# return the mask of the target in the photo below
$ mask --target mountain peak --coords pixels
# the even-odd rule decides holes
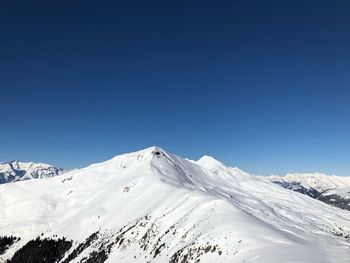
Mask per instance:
[[[212,168],[224,165],[223,163],[216,159],[211,156],[207,155],[203,155],[198,161],[195,162],[201,165],[206,167],[207,168]]]
[[[197,162],[169,153],[156,145],[140,151],[119,155],[108,161],[70,172],[58,177],[45,180],[39,180],[0,187],[0,227],[2,235],[12,235],[20,238],[16,245],[12,245],[5,254],[0,255],[1,263],[11,258],[18,249],[24,247],[29,240],[38,240],[38,236],[57,240],[56,236],[71,240],[72,249],[68,248],[62,261],[69,262],[87,261],[96,262],[96,255],[102,255],[111,262],[159,262],[184,262],[193,257],[196,261],[207,262],[219,261],[224,262],[233,262],[254,261],[259,255],[259,262],[270,262],[291,261],[315,262],[328,261],[345,262],[349,251],[345,239],[350,233],[348,214],[320,202],[244,173],[236,168],[227,167],[210,156],[204,156]],[[212,170],[207,169],[211,164]]]
[[[164,151],[161,147],[155,146],[151,146],[153,147],[147,148],[151,150],[151,154],[154,155],[164,155],[162,156],[166,155],[166,151]]]
[[[152,147],[145,148],[145,149],[134,152],[131,152],[126,155],[153,155],[164,155],[167,153],[161,147],[155,146],[150,146]],[[116,156],[117,157],[120,155]]]

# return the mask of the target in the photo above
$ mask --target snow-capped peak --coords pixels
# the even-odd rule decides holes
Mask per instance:
[[[65,169],[57,168],[51,165],[43,163],[23,162],[17,161],[19,160],[15,160],[10,162],[0,163],[0,184],[4,183],[20,181],[24,180],[37,179],[52,177],[61,174],[65,172]]]
[[[212,167],[213,159],[205,158],[198,163],[172,154],[158,147],[151,147],[144,150],[117,156],[110,160],[45,180],[34,180],[0,186],[0,228],[2,235],[21,237],[19,241],[0,256],[0,261],[4,262],[23,246],[39,236],[49,238],[60,236],[73,241],[70,248],[64,251],[59,262],[155,262],[331,262],[346,262],[349,255],[347,237],[350,232],[350,225],[347,213],[302,195],[290,191],[265,180],[228,167],[222,164]],[[104,256],[102,261],[96,259],[97,255]]]
[[[99,167],[104,168],[109,167],[107,168],[116,170],[130,168],[146,164],[146,163],[150,164],[150,163],[154,157],[167,156],[168,154],[161,148],[156,146],[152,146],[145,149],[134,152],[127,153],[115,156],[111,159],[101,163],[93,164],[88,167],[83,169],[88,169],[92,168],[95,169],[99,169]]]
[[[236,167],[228,167],[224,165],[225,164],[220,161],[219,161],[212,157],[207,155],[205,155],[202,157],[197,161],[195,163],[216,174],[217,175],[225,176],[230,175],[236,179],[239,180],[245,179],[250,176],[249,174]]]
[[[217,160],[211,156],[207,155],[204,155],[199,159],[195,162],[201,165],[209,170],[211,170],[223,165],[223,163]]]

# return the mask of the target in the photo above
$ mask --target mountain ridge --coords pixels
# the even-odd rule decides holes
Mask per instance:
[[[41,163],[27,162],[23,162],[16,160],[12,160],[14,161],[0,163],[0,184],[20,181],[24,180],[39,179],[47,178],[59,175],[67,171],[61,168],[55,167],[49,164]]]
[[[224,262],[240,261],[257,262],[277,262],[283,260],[306,262],[327,262],[331,259],[341,263],[350,256],[349,247],[350,224],[348,220],[349,212],[335,208],[307,197],[280,187],[262,178],[232,172],[228,167],[212,171],[193,161],[171,154],[158,147],[151,147],[140,151],[117,156],[107,161],[76,170],[45,180],[31,180],[0,185],[0,232],[7,236],[13,235],[21,239],[10,246],[0,258],[4,260],[19,258],[21,254],[30,253],[33,244],[54,242],[71,242],[61,256],[60,262],[130,262],[211,262],[215,261]]]

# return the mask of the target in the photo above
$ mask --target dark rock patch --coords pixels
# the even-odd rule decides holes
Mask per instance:
[[[105,262],[108,258],[108,256],[105,250],[100,250],[102,251],[94,251],[90,253],[89,258],[84,261],[84,263],[101,263]]]
[[[200,262],[200,257],[207,253],[213,253],[218,250],[218,245],[213,246],[208,243],[204,246],[197,246],[199,247],[194,246],[190,246],[184,247],[179,250],[173,254],[169,261],[169,263],[184,263],[189,261],[190,260],[197,262]],[[218,252],[219,256],[221,256],[222,252],[220,249]]]
[[[98,232],[94,232],[96,233],[91,234],[83,243],[79,244],[77,248],[75,248],[63,262],[63,263],[67,263],[71,261],[77,257],[80,253],[91,245],[93,241],[97,239],[98,237]]]
[[[318,199],[321,201],[333,206],[338,207],[342,209],[349,210],[350,212],[350,199],[346,199],[341,197],[342,196],[336,195],[321,195]]]
[[[34,240],[30,241],[17,251],[15,253],[12,259],[8,260],[7,263],[28,263],[49,262],[53,262],[51,263],[57,262],[63,258],[66,252],[70,249],[72,245],[72,241],[67,241],[65,238],[56,240],[50,239],[40,239],[39,237]]]
[[[287,182],[281,181],[283,182],[277,181],[272,182],[276,184],[277,184],[287,189],[293,190],[293,191],[301,193],[305,195],[307,195],[315,199],[317,199],[321,194],[320,192],[313,188],[307,188],[303,186],[302,186],[300,182]]]
[[[21,239],[13,236],[2,236],[4,237],[0,237],[0,255],[4,254],[14,243],[20,240]]]
[[[165,243],[163,243],[163,244],[156,248],[154,252],[154,258],[158,256],[156,255],[159,255],[163,247],[164,248],[165,247]]]

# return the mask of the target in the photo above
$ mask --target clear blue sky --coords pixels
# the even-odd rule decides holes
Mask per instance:
[[[287,172],[318,171],[350,176],[350,1],[310,1],[306,0],[286,1],[193,1],[2,1],[0,5],[0,161],[8,161],[14,159],[47,162],[63,167],[80,167],[108,159],[118,154],[157,145],[171,152],[195,159],[204,154],[209,154],[227,163],[256,174],[283,174]]]

